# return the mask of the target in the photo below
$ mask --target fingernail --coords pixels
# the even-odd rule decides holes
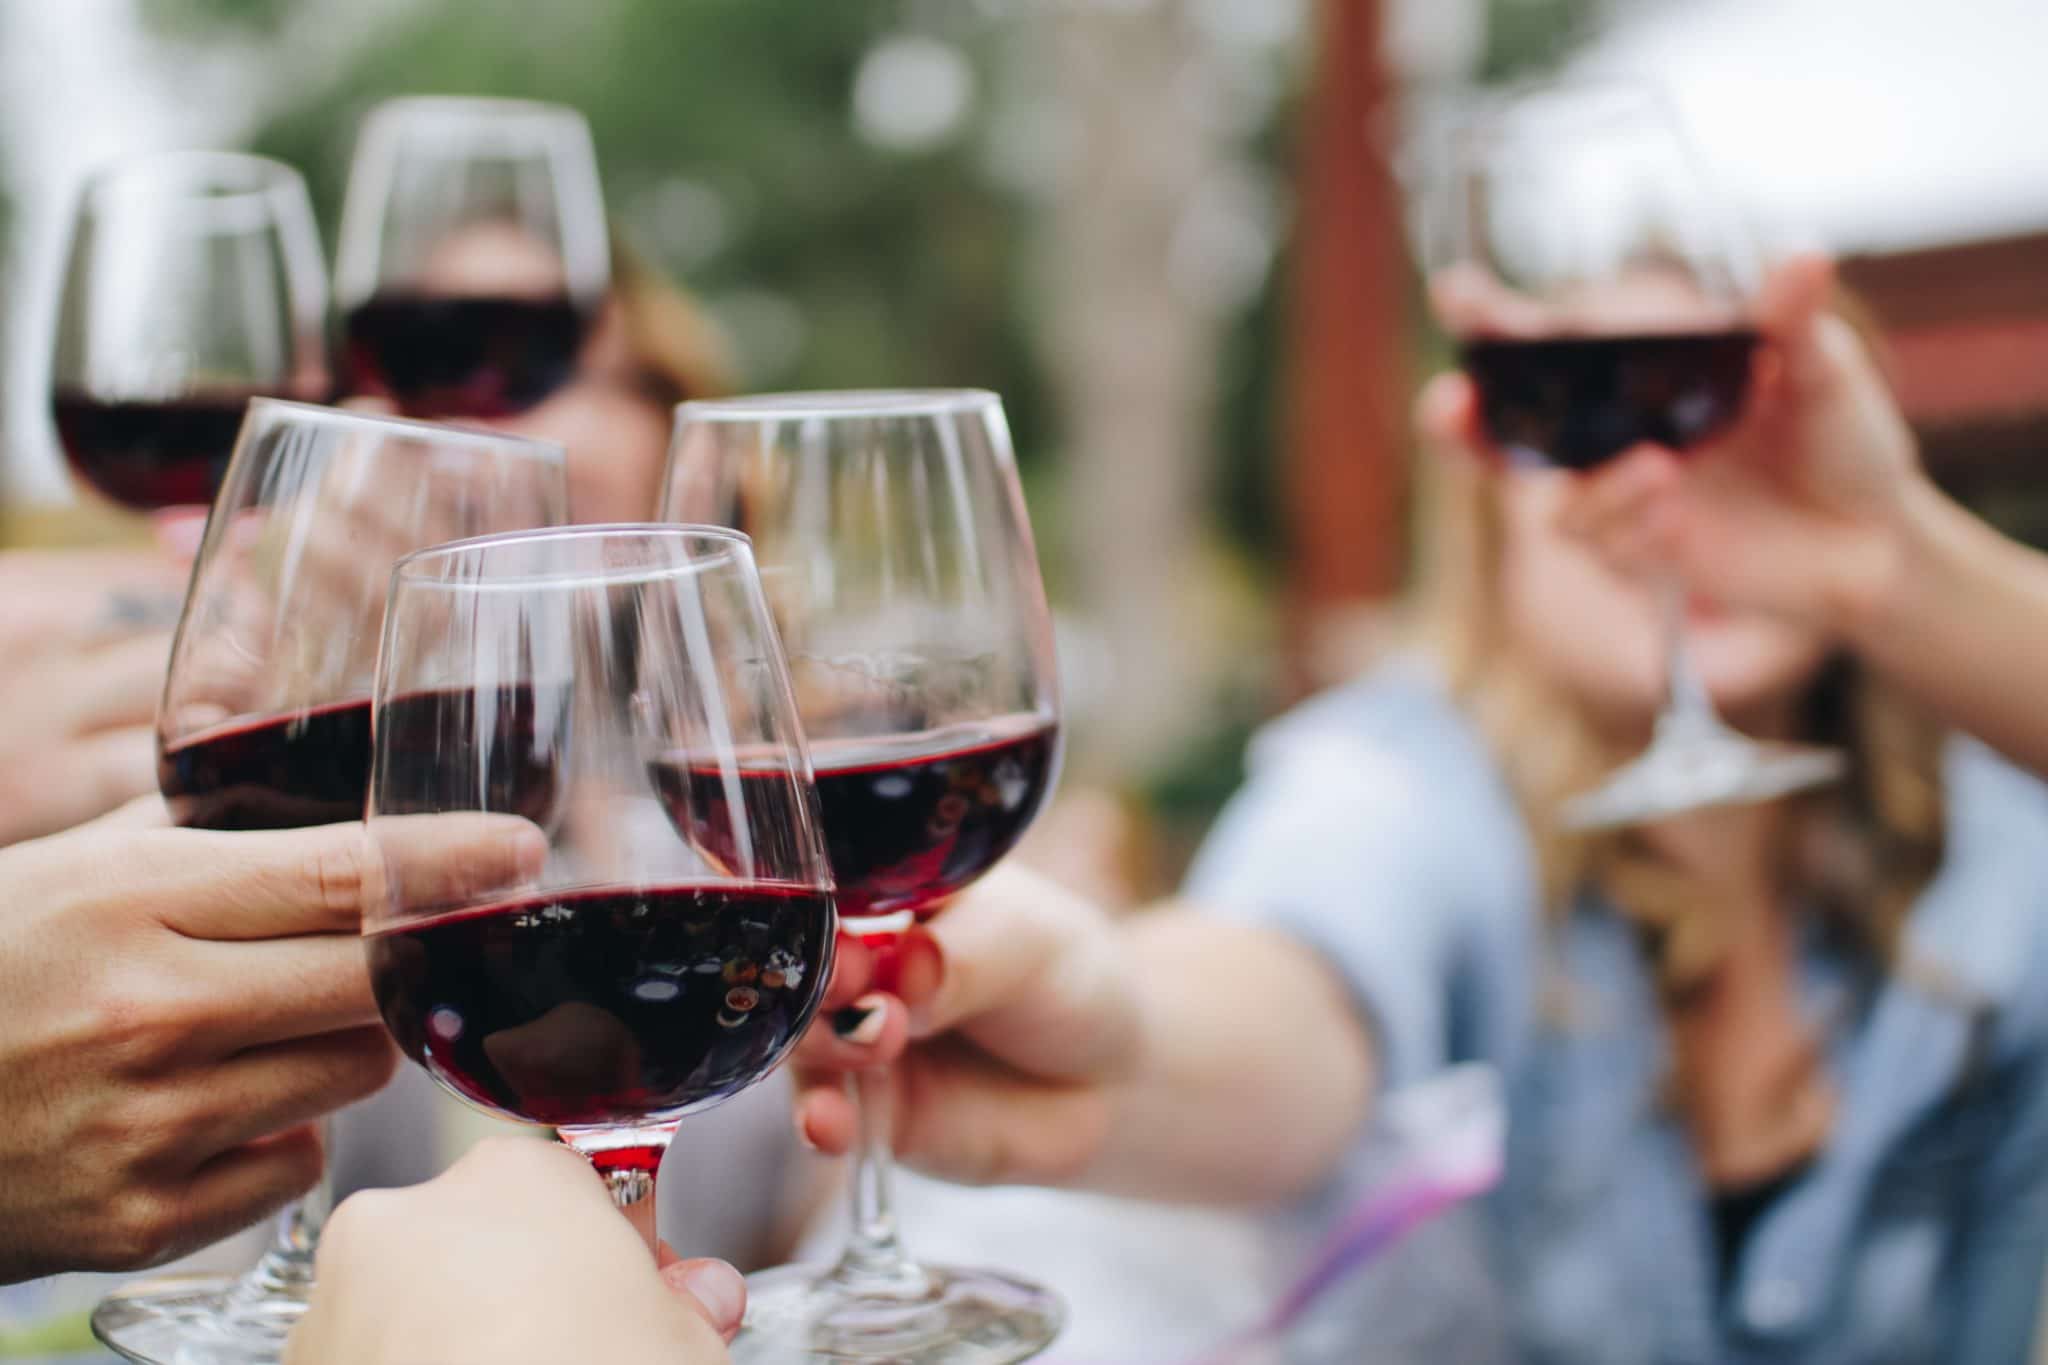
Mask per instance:
[[[739,1327],[744,1314],[746,1293],[744,1280],[733,1267],[722,1261],[708,1260],[691,1267],[682,1276],[683,1286],[702,1306],[708,1319],[723,1334],[729,1334]]]
[[[832,1026],[835,1035],[844,1041],[862,1046],[871,1045],[879,1040],[886,1024],[886,1009],[884,996],[871,994],[862,997],[853,1004],[842,1008],[833,1015]]]

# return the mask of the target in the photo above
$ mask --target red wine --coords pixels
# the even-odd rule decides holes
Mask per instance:
[[[189,504],[210,504],[227,467],[250,394],[196,395],[170,401],[104,400],[74,391],[59,390],[52,400],[58,436],[69,463],[80,478],[109,499],[140,511]]]
[[[348,313],[344,326],[352,391],[391,398],[415,415],[495,417],[513,414],[536,405],[572,378],[587,326],[587,314],[566,298],[450,296],[393,293],[375,296]]]
[[[923,917],[935,913],[946,898],[983,874],[1014,847],[1035,816],[1050,788],[1057,757],[1057,727],[1036,717],[1024,716],[912,735],[816,742],[812,748],[826,841],[836,881],[838,914],[853,919],[911,911]],[[716,769],[657,762],[653,777],[678,828],[718,859],[730,861],[734,853],[721,776]]]
[[[379,932],[366,938],[372,983],[385,1021],[401,1048],[457,1094],[495,1113],[554,1126],[615,1125],[667,1119],[716,1102],[747,1086],[779,1062],[810,1021],[829,975],[833,928],[831,897],[818,890],[774,882],[635,887],[603,886],[519,899]]]
[[[1710,332],[1470,341],[1462,349],[1462,364],[1477,384],[1483,422],[1492,442],[1514,457],[1573,470],[1593,468],[1642,442],[1682,451],[1718,433],[1735,419],[1747,394],[1757,334],[1746,329]]]
[[[223,830],[279,829],[362,819],[372,760],[371,705],[365,698],[252,720],[239,720],[199,732],[159,751],[159,785],[178,825]],[[387,701],[382,714],[389,756],[418,755],[417,761],[394,761],[380,809],[389,814],[439,810],[458,797],[469,800],[468,808],[514,813],[539,821],[546,819],[555,798],[554,766],[540,735],[557,731],[536,724],[540,709],[560,699],[525,685],[481,693],[465,690],[412,694]],[[459,737],[470,756],[462,770],[473,786],[469,792],[454,792],[445,773],[433,773],[437,805],[407,785],[407,772],[425,775],[451,737]]]
[[[362,819],[371,757],[371,707],[366,698],[283,715],[233,722],[198,733],[159,751],[159,785],[176,823],[183,826],[222,830],[281,829]]]

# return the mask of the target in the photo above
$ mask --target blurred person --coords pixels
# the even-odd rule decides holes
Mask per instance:
[[[359,825],[236,834],[166,827],[162,802],[150,797],[81,828],[0,851],[0,999],[6,1003],[0,1059],[0,1284],[71,1269],[129,1269],[161,1263],[245,1226],[312,1185],[323,1161],[316,1119],[389,1080],[398,1057],[378,1017],[358,936],[361,912],[381,884]],[[546,845],[523,821],[424,818],[415,855],[420,873],[459,886],[506,883],[531,872]]]
[[[1700,811],[1617,834],[1570,834],[1554,818],[1561,803],[1644,742],[1663,687],[1654,598],[1578,538],[1634,563],[1666,546],[1625,544],[1602,515],[1630,492],[1503,465],[1470,448],[1438,463],[1414,653],[1300,708],[1256,742],[1250,782],[1225,811],[1176,905],[1112,922],[1096,905],[1009,870],[990,878],[909,939],[870,1047],[819,1030],[806,1043],[798,1126],[819,1147],[843,1149],[853,1125],[836,1073],[891,1056],[899,1017],[915,1039],[896,1070],[898,1152],[948,1179],[1076,1186],[1141,1197],[1243,1204],[1326,1204],[1383,1091],[1476,1059],[1503,1072],[1511,1111],[1505,1178],[1482,1213],[1489,1255],[1353,1318],[1350,1360],[1368,1339],[1436,1334],[1440,1358],[1594,1362],[1732,1358],[1989,1365],[2027,1357],[2048,1253],[2048,997],[2033,984],[2048,974],[2048,791],[1973,742],[1950,739],[1895,683],[1970,724],[1969,686],[1935,679],[1996,652],[1996,630],[1946,660],[1893,661],[1926,645],[1828,632],[1818,614],[1766,613],[1695,595],[1688,628],[1715,706],[1750,734],[1840,744],[1852,755],[1845,784],[1789,801]],[[1728,451],[1702,452],[1684,480],[1706,486],[1712,465],[1750,461],[1751,502],[1718,505],[1729,537],[1810,519],[1776,541],[1773,568],[1819,596],[1851,555],[1822,533],[1854,494],[1917,480],[1902,422],[1863,353],[1822,313],[1826,271],[1799,262],[1772,279],[1762,322],[1781,372],[1766,376]],[[1470,391],[1451,379],[1426,390],[1418,416],[1436,441],[1470,442]],[[1839,492],[1836,503],[1756,496],[1777,469]],[[1771,575],[1731,550],[1720,560],[1724,583]],[[1922,611],[1971,617],[1974,605],[1937,599]],[[1716,506],[1688,485],[1690,517]]]
[[[664,1243],[656,1263],[586,1162],[558,1144],[498,1137],[481,1144],[436,1180],[409,1189],[358,1193],[338,1207],[325,1230],[317,1262],[318,1287],[287,1348],[287,1365],[546,1365],[585,1359],[615,1365],[720,1365],[745,1309],[745,1283],[733,1268],[715,1260],[682,1260]]]

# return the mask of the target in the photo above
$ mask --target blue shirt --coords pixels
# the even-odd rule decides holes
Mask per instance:
[[[1477,1319],[1484,1298],[1504,1320],[1513,1359],[1562,1365],[1797,1361],[1849,1365],[2016,1365],[2029,1359],[2048,1237],[2048,789],[1971,743],[1955,742],[1945,759],[1949,824],[1946,860],[1909,917],[1907,952],[1964,990],[1931,992],[1912,975],[1877,978],[1815,932],[1803,948],[1802,1001],[1815,1021],[1831,1020],[1830,1063],[1841,1092],[1832,1136],[1814,1162],[1757,1221],[1726,1285],[1718,1284],[1708,1191],[1682,1123],[1658,1101],[1669,1045],[1652,975],[1629,925],[1589,894],[1559,922],[1544,915],[1528,829],[1482,739],[1428,672],[1405,664],[1319,698],[1268,728],[1253,747],[1252,779],[1228,807],[1190,875],[1191,899],[1284,930],[1318,948],[1355,992],[1390,1087],[1461,1060],[1492,1062],[1506,1079],[1510,1113],[1507,1174],[1482,1215],[1481,1275],[1412,1280],[1376,1313]],[[1536,1008],[1544,972],[1563,972],[1565,1018]]]

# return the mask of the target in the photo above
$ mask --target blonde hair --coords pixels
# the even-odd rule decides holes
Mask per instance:
[[[1722,915],[1629,831],[1589,836],[1565,830],[1558,818],[1560,804],[1624,758],[1600,739],[1583,705],[1545,685],[1523,659],[1502,619],[1500,583],[1505,532],[1497,477],[1468,460],[1429,459],[1421,476],[1424,557],[1410,609],[1413,640],[1439,664],[1455,697],[1489,742],[1528,820],[1548,914],[1556,921],[1583,889],[1595,885],[1639,931],[1669,1005],[1677,1006],[1711,979],[1723,956]],[[1850,776],[1839,788],[1793,802],[1783,848],[1788,886],[1841,927],[1885,969],[1899,966],[1901,934],[1908,912],[1942,860],[1944,804],[1940,765],[1943,731],[1932,719],[1844,657],[1831,660],[1809,690],[1804,710],[1809,740],[1841,745],[1850,753]]]

